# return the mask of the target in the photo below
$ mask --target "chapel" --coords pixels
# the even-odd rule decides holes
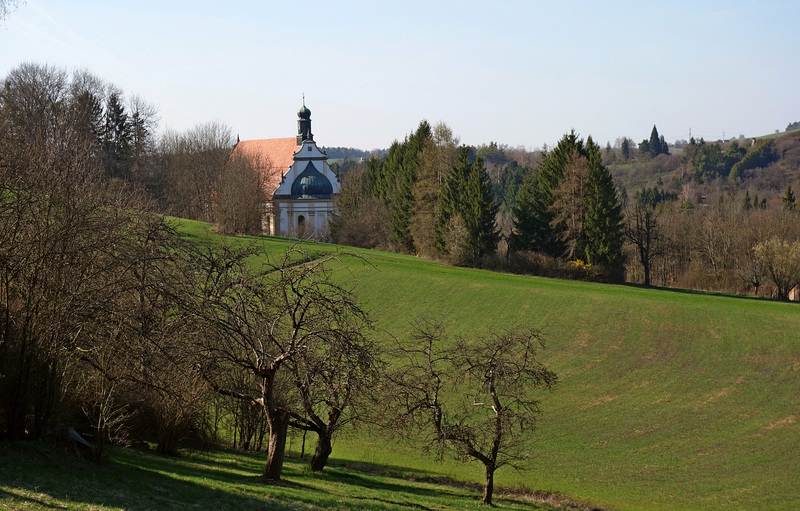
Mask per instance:
[[[328,222],[334,212],[334,196],[339,193],[340,183],[328,164],[326,154],[317,147],[311,129],[311,111],[304,104],[298,112],[298,132],[297,137],[239,141],[233,150],[232,157],[247,157],[261,173],[267,199],[262,218],[262,229],[264,234],[322,241],[330,241]]]

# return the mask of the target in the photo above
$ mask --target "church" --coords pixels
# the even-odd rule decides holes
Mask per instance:
[[[261,174],[265,193],[267,198],[262,218],[262,229],[264,234],[322,241],[330,241],[328,222],[335,211],[333,198],[340,191],[340,183],[328,164],[326,155],[316,146],[311,129],[311,111],[304,104],[298,112],[298,132],[297,137],[239,141],[232,152],[232,157],[246,157]]]

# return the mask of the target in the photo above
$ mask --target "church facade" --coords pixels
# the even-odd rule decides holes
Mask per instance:
[[[238,142],[231,157],[245,156],[261,174],[266,198],[262,220],[263,234],[329,241],[328,221],[335,212],[334,197],[340,191],[340,183],[328,164],[326,155],[317,146],[311,131],[311,111],[304,105],[298,112],[298,135],[293,138],[265,139]]]

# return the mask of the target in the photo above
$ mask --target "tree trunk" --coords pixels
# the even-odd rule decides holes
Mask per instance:
[[[285,447],[289,423],[289,414],[287,410],[282,408],[271,410],[267,410],[267,416],[269,427],[269,441],[267,459],[266,465],[263,473],[262,478],[269,481],[277,481],[281,479],[281,475],[285,452]]]
[[[329,434],[326,432],[320,432],[318,435],[318,440],[315,452],[311,459],[310,466],[311,470],[316,472],[321,471],[325,468],[329,457],[332,451],[331,439]]]
[[[495,467],[492,465],[485,465],[485,483],[483,495],[483,504],[492,505],[492,500],[494,480],[494,475]]]

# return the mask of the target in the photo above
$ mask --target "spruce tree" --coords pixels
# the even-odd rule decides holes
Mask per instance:
[[[586,262],[593,264],[598,264],[615,268],[621,268],[623,261],[622,249],[624,237],[622,209],[617,197],[617,192],[609,169],[603,164],[599,147],[588,137],[586,147],[587,156],[589,163],[589,170],[587,192],[585,199],[585,216],[583,224],[585,242],[584,253]]]
[[[424,148],[431,141],[431,128],[427,121],[422,121],[417,130],[408,137],[402,143],[394,142],[382,163],[371,170],[371,174],[374,178],[374,186],[387,210],[387,220],[390,240],[401,252],[412,253],[414,246],[413,240],[409,228],[414,206],[414,196],[413,191],[417,176],[420,156]]]
[[[478,264],[482,256],[495,252],[499,239],[499,232],[496,225],[497,206],[492,193],[492,184],[482,158],[477,158],[470,167],[470,170],[466,184],[466,191],[464,199],[464,210],[462,214],[468,235],[467,245],[470,249],[474,265]]]
[[[561,234],[564,226],[551,225],[554,218],[552,207],[555,200],[554,192],[560,184],[567,164],[576,154],[584,155],[583,141],[579,139],[576,132],[572,131],[563,137],[552,151],[543,155],[542,162],[537,172],[524,182],[517,199],[517,206],[513,209],[514,217],[514,233],[512,237],[512,244],[517,249],[538,251],[554,257],[561,257],[566,249]]]
[[[649,140],[649,149],[650,155],[654,157],[661,153],[661,140],[656,127],[654,124]]]
[[[631,141],[628,137],[624,137],[621,143],[621,154],[624,160],[626,161],[630,159],[630,152],[631,148],[630,145]]]
[[[622,263],[622,248],[623,238],[622,213],[612,176],[603,162],[600,148],[588,137],[586,144],[572,132],[564,137],[552,151],[544,156],[540,168],[528,176],[522,186],[514,209],[514,232],[512,238],[513,247],[517,249],[534,250],[555,257],[581,258],[592,264],[598,264],[619,268]],[[584,160],[588,166],[586,183],[579,207],[573,204],[570,211],[561,211],[565,207],[563,187],[567,165],[573,165],[579,160]],[[566,224],[577,212],[582,216],[581,221],[570,226]]]
[[[788,185],[785,191],[785,193],[782,199],[782,207],[784,211],[792,212],[796,210],[796,201],[791,185]]]
[[[499,239],[499,232],[496,226],[497,207],[492,192],[492,186],[482,158],[477,158],[473,163],[469,162],[469,147],[463,146],[459,149],[456,163],[452,166],[444,185],[440,199],[437,217],[437,246],[441,254],[447,254],[457,246],[464,246],[473,265],[477,265],[481,257],[495,250]],[[463,228],[463,239],[454,239],[449,229],[455,219]]]
[[[122,103],[121,93],[112,90],[106,101],[102,141],[102,160],[105,171],[111,177],[129,179],[131,135],[128,116]]]

